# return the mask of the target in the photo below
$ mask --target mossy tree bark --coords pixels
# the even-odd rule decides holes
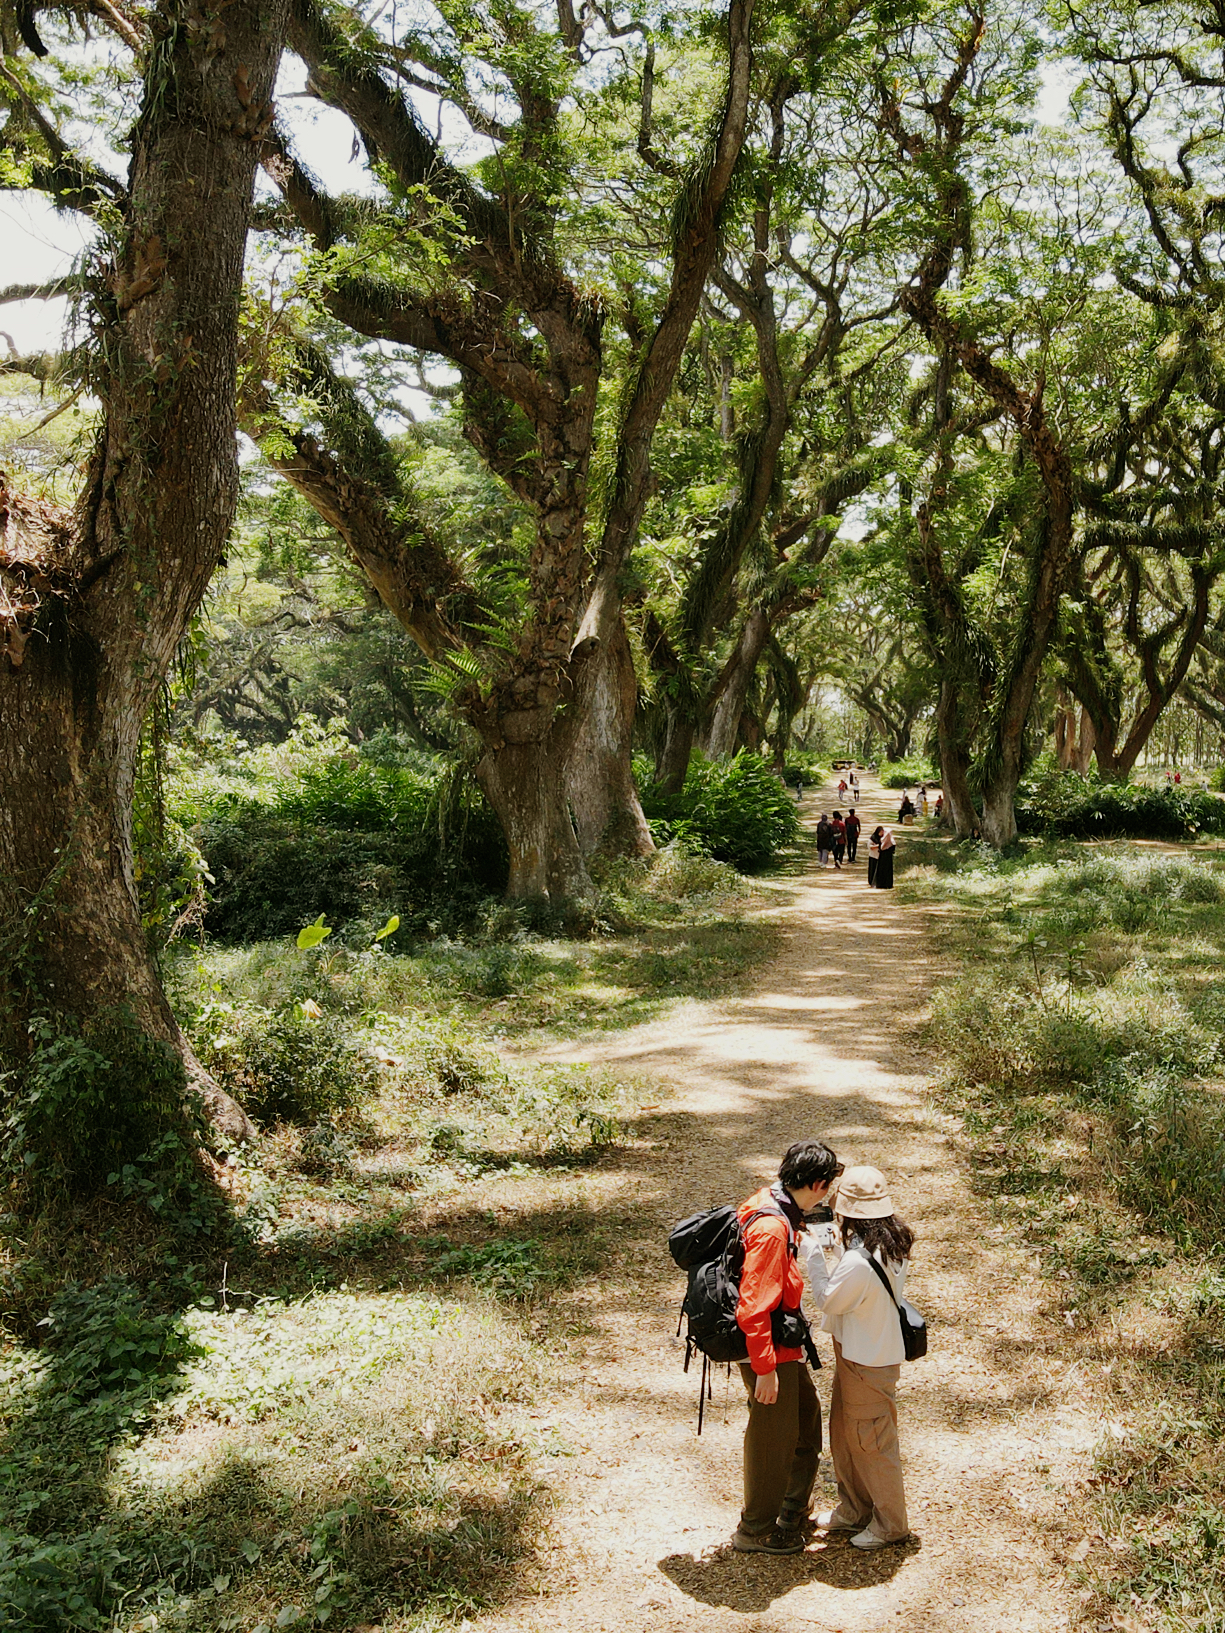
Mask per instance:
[[[98,325],[90,385],[102,402],[102,425],[80,501],[71,516],[9,496],[0,513],[0,914],[7,958],[0,976],[6,1051],[22,1050],[26,1021],[39,1005],[75,1019],[87,1032],[113,1011],[126,1010],[141,1028],[179,1053],[225,1139],[252,1132],[244,1113],[201,1073],[169,1008],[143,932],[134,876],[131,800],[141,728],[224,548],[238,495],[234,408],[240,287],[259,141],[272,116],[270,97],[282,46],[287,4],[274,0],[221,9],[205,29],[198,7],[165,0],[151,17],[141,109],[132,133],[129,184],[110,188],[113,259],[93,291]]]

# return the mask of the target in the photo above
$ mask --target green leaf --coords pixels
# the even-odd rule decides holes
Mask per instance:
[[[386,937],[394,933],[398,930],[401,921],[399,915],[392,915],[388,920],[384,927],[375,935],[374,939],[377,943],[381,941]]]
[[[276,1627],[283,1628],[291,1625],[302,1618],[303,1613],[297,1605],[287,1604],[281,1608],[276,1618]]]
[[[253,1564],[258,1561],[261,1555],[261,1550],[252,1538],[242,1540],[239,1548],[249,1564]]]
[[[297,938],[297,947],[301,950],[308,950],[318,946],[324,939],[332,933],[332,928],[324,924],[325,915],[321,913],[315,922],[299,931]]]

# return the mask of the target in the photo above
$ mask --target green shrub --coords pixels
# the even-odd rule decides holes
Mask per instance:
[[[441,1250],[431,1266],[433,1274],[440,1278],[468,1277],[477,1285],[498,1293],[514,1297],[527,1297],[533,1293],[544,1276],[539,1253],[539,1242],[533,1238],[521,1239],[507,1238],[479,1246],[453,1247],[447,1238],[431,1238],[425,1243],[428,1247]]]
[[[729,863],[687,849],[684,844],[676,840],[660,848],[651,859],[642,888],[648,893],[666,900],[683,901],[695,896],[712,895],[732,895],[747,889]]]
[[[306,770],[295,783],[286,784],[274,807],[278,814],[303,826],[348,831],[401,834],[414,837],[427,831],[441,775],[337,758]]]
[[[1158,903],[1181,902],[1203,904],[1225,901],[1225,876],[1213,868],[1189,858],[1165,855],[1138,856],[1133,853],[1122,855],[1098,854],[1061,862],[1049,886],[1040,887],[1041,897],[1068,896],[1074,903],[1085,894],[1097,894],[1106,900],[1123,895],[1136,895]]]
[[[200,1176],[190,1155],[195,1133],[187,1107],[186,1080],[182,1058],[166,1044],[145,1034],[126,1010],[104,1015],[86,1032],[73,1017],[50,1013],[35,1016],[29,1024],[30,1053],[0,1072],[6,1107],[0,1127],[0,1165],[40,1194],[91,1194],[138,1164],[169,1194],[198,1188]]]
[[[926,755],[914,755],[900,761],[883,763],[880,768],[880,781],[882,787],[893,789],[913,788],[924,783],[938,787],[940,783],[940,772]]]
[[[789,786],[794,786],[797,773],[802,774],[805,786],[812,786],[828,782],[832,775],[828,757],[819,757],[813,752],[792,750],[788,754],[783,774],[784,780]]]
[[[794,801],[761,757],[744,751],[730,761],[709,762],[695,754],[680,794],[665,794],[652,782],[643,788],[643,807],[658,843],[666,845],[678,840],[689,849],[731,864],[743,872],[764,867],[783,846],[794,841],[800,831]]]
[[[310,1019],[293,1012],[274,1014],[256,1009],[202,1017],[201,1056],[220,1083],[260,1120],[310,1125],[358,1104],[378,1088],[379,1068],[370,1053],[354,1041],[343,1020],[332,1016]]]
[[[468,779],[444,770],[381,766],[336,757],[250,796],[228,792],[211,800],[194,832],[213,879],[205,921],[210,934],[229,941],[260,940],[293,933],[323,912],[334,925],[361,937],[368,925],[398,913],[404,936],[435,922],[451,928],[475,917],[486,897],[504,889],[508,864],[498,819]]]
[[[111,1276],[89,1287],[69,1283],[55,1298],[43,1323],[45,1347],[53,1358],[48,1368],[44,1404],[51,1396],[62,1396],[65,1406],[114,1393],[155,1392],[175,1377],[186,1362],[206,1352],[192,1341],[180,1316],[152,1309],[144,1292],[122,1277]]]
[[[1074,772],[1051,770],[1020,787],[1016,813],[1021,832],[1068,838],[1124,837],[1182,839],[1205,833],[1225,831],[1225,802],[1204,791],[1170,784],[1158,789],[1131,783],[1101,782],[1095,777],[1082,777]]]

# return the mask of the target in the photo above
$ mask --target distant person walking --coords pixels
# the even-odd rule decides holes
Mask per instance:
[[[848,811],[844,824],[846,837],[846,848],[847,860],[852,863],[856,860],[858,842],[861,829],[861,823],[854,809]]]
[[[894,858],[896,842],[889,827],[881,826],[875,830],[873,835],[879,847],[879,857],[874,886],[879,889],[892,889],[894,885]]]
[[[850,785],[854,802],[857,804],[860,797],[860,787],[859,780],[856,773],[853,770],[850,774]]]
[[[928,813],[928,791],[926,785],[921,785],[918,792],[917,803],[918,813],[921,817],[926,818]]]
[[[847,798],[848,784],[845,776],[840,778],[838,785],[838,792],[840,803],[845,803]]]
[[[867,884],[870,889],[875,887],[879,867],[880,851],[880,836],[884,829],[878,827],[869,835],[868,846]]]
[[[817,827],[817,840],[819,860],[819,864],[822,869],[827,868],[833,845],[833,830],[826,813],[822,812]]]
[[[840,811],[835,810],[831,823],[832,835],[832,845],[835,868],[840,871],[842,867],[842,859],[845,852],[846,840],[845,826]]]

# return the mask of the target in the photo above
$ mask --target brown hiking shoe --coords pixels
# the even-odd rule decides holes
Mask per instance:
[[[735,1551],[747,1553],[762,1553],[776,1555],[784,1555],[802,1552],[805,1546],[804,1538],[798,1530],[784,1530],[777,1525],[771,1532],[754,1535],[746,1534],[737,1529],[732,1538],[732,1545]]]

